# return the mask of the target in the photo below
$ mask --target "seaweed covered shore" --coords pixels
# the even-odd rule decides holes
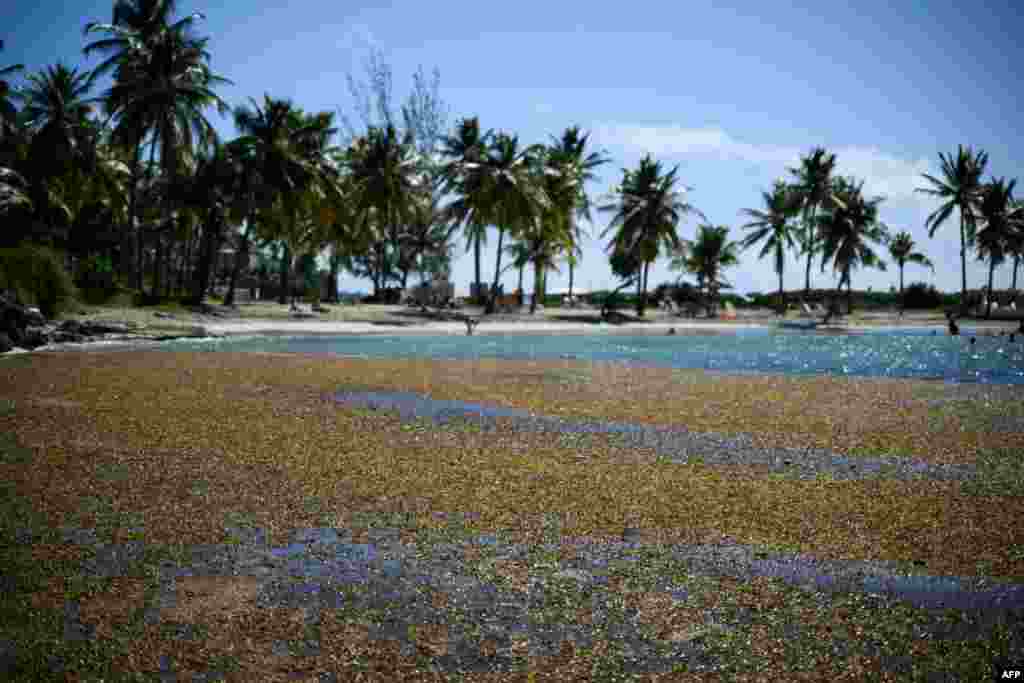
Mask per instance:
[[[1024,493],[1019,388],[819,377],[734,376],[577,362],[366,360],[293,355],[135,352],[39,353],[8,358],[0,365],[3,593],[0,662],[16,681],[141,674],[169,679],[192,674],[236,680],[696,680],[929,680],[977,678],[1021,648]]]

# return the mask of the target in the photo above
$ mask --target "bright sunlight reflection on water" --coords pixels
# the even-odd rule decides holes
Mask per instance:
[[[162,347],[171,350],[202,350],[327,353],[353,357],[463,359],[488,358],[529,359],[566,359],[617,362],[730,372],[766,372],[788,374],[820,374],[945,380],[951,382],[1024,384],[1024,335],[1010,342],[1008,336],[979,336],[971,345],[972,330],[963,330],[960,337],[920,329],[873,331],[851,334],[756,330],[709,334],[688,333],[674,336],[576,335],[385,336],[262,336],[170,342]]]

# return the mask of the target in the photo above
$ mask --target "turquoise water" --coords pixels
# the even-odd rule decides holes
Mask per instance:
[[[394,335],[300,336],[261,336],[167,342],[163,347],[172,350],[192,350],[320,353],[369,358],[483,359],[567,359],[614,362],[728,372],[763,372],[802,375],[830,375],[930,379],[952,382],[1024,384],[1024,335],[1010,342],[1008,336],[978,336],[975,344],[969,343],[974,330],[963,330],[960,337],[919,329],[888,330],[843,334],[756,329],[713,333],[666,335],[484,335],[406,336]]]

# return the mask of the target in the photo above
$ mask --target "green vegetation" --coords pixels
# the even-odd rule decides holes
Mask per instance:
[[[76,289],[60,258],[53,250],[46,247],[28,244],[24,244],[16,247],[0,249],[0,291],[13,291],[19,299],[27,303],[37,305],[45,317],[52,318],[67,308],[74,300]]]
[[[567,264],[571,297],[591,204],[586,187],[610,158],[590,146],[589,135],[572,125],[545,144],[524,144],[515,134],[483,129],[477,117],[464,117],[449,131],[447,107],[438,94],[439,75],[414,74],[413,89],[399,111],[390,100],[391,69],[375,51],[368,62],[366,83],[350,82],[359,124],[329,111],[306,112],[297,103],[269,94],[231,108],[216,92],[230,81],[210,69],[210,38],[197,34],[204,15],[176,16],[175,2],[156,0],[145,3],[117,3],[112,22],[89,22],[84,53],[103,59],[92,72],[58,62],[31,73],[18,64],[0,69],[0,211],[6,227],[0,247],[27,245],[53,248],[88,302],[101,303],[128,289],[150,304],[175,296],[194,304],[224,287],[224,304],[233,305],[239,286],[274,294],[279,302],[320,301],[321,276],[333,283],[340,268],[373,281],[374,301],[398,301],[413,272],[425,278],[448,276],[459,230],[474,253],[474,292],[479,300],[484,288],[480,249],[494,230],[498,247],[485,307],[495,312],[502,273],[512,269],[534,268],[534,307],[545,301],[547,274]],[[783,263],[786,249],[807,258],[803,300],[811,300],[811,266],[817,256],[846,284],[848,306],[854,302],[851,273],[861,267],[884,267],[875,250],[886,244],[900,271],[901,293],[905,263],[928,264],[903,232],[892,238],[877,216],[881,199],[862,196],[863,180],[835,177],[836,155],[816,147],[764,196],[764,209],[748,209],[743,250],[761,244],[759,258],[772,257],[784,300]],[[681,232],[682,222],[690,213],[704,217],[687,199],[677,171],[648,155],[607,194],[600,209],[613,215],[604,233],[610,266],[622,284],[606,297],[606,311],[629,302],[642,317],[647,306],[651,264],[666,256],[695,276],[710,309],[727,283],[716,278],[733,251],[699,265],[687,260],[710,242],[704,223],[691,241]],[[1022,205],[1013,198],[1014,180],[982,181],[988,155],[961,145],[956,155],[941,155],[942,175],[925,175],[923,192],[943,202],[926,222],[932,237],[954,212],[959,214],[963,277],[960,297],[944,299],[965,311],[983,297],[966,289],[966,251],[974,246],[989,265],[989,304],[994,268],[1013,262],[1013,297],[1024,240]],[[37,292],[7,284],[18,296],[56,311],[69,291],[64,282]],[[238,137],[221,141],[207,116],[232,113]],[[329,269],[319,271],[314,257],[328,254]],[[619,290],[635,288],[628,300],[618,299]],[[785,311],[785,301],[763,301]],[[729,226],[717,226],[724,244]],[[50,266],[45,281],[58,282]]]
[[[245,355],[184,354],[172,359],[155,353],[54,355],[47,364],[11,364],[0,378],[0,482],[0,554],[7,582],[0,598],[0,639],[17,644],[12,680],[142,680],[163,654],[181,677],[213,669],[240,680],[264,675],[269,664],[282,672],[334,670],[343,678],[361,670],[372,680],[397,680],[437,665],[450,626],[483,652],[490,628],[473,605],[428,585],[370,606],[359,603],[393,584],[343,586],[340,610],[323,610],[318,624],[304,624],[291,610],[271,611],[253,606],[256,585],[246,576],[178,578],[178,615],[165,605],[155,624],[146,612],[159,604],[158,570],[162,562],[191,563],[203,544],[245,545],[246,529],[264,529],[276,546],[298,529],[329,526],[349,531],[354,543],[365,543],[382,528],[396,530],[403,543],[414,542],[421,573],[441,554],[457,562],[455,575],[511,592],[535,625],[593,627],[591,644],[565,643],[565,656],[544,660],[528,656],[525,639],[511,645],[522,672],[541,680],[629,680],[624,628],[664,655],[681,642],[714,656],[720,678],[767,675],[773,678],[887,680],[879,667],[894,657],[913,656],[912,667],[894,678],[926,680],[937,671],[974,681],[1020,642],[1014,622],[991,624],[975,612],[922,610],[859,593],[827,595],[767,578],[738,579],[697,573],[664,544],[716,542],[724,536],[751,546],[756,558],[799,552],[827,559],[892,559],[903,573],[1019,576],[1022,569],[1020,431],[990,433],[995,416],[1021,417],[1017,401],[949,402],[939,423],[927,419],[946,387],[914,382],[854,382],[821,378],[716,378],[680,371],[666,377],[635,369],[506,362],[486,367],[412,361],[329,361],[292,358],[271,365]],[[427,424],[308,399],[340,385],[414,390],[593,418],[674,422],[699,430],[740,422],[762,434],[809,444],[878,443],[874,452],[899,453],[903,443],[927,444],[929,458],[968,458],[982,469],[977,482],[798,480],[751,469],[662,462],[609,435],[587,434],[575,439]],[[584,571],[604,584],[582,582],[567,572],[577,538],[620,539],[624,525],[642,529],[642,542],[625,557]],[[145,541],[145,551],[114,578],[91,577],[83,561],[95,558],[91,547],[62,542],[61,532],[91,530],[104,542]],[[433,617],[400,625],[417,650],[400,658],[364,631],[388,623],[412,601]],[[65,605],[77,601],[82,624],[96,629],[97,639],[73,641],[64,635]],[[320,653],[297,660],[271,653],[303,651],[316,642]],[[509,543],[523,544],[527,552],[513,560],[503,553]],[[67,670],[51,674],[48,658],[57,654]],[[484,534],[497,537],[497,546],[477,542]],[[222,601],[212,589],[238,591]]]

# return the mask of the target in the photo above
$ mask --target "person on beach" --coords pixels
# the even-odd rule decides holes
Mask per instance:
[[[955,321],[951,312],[947,312],[947,316],[949,332],[951,336],[959,336],[959,327]]]

